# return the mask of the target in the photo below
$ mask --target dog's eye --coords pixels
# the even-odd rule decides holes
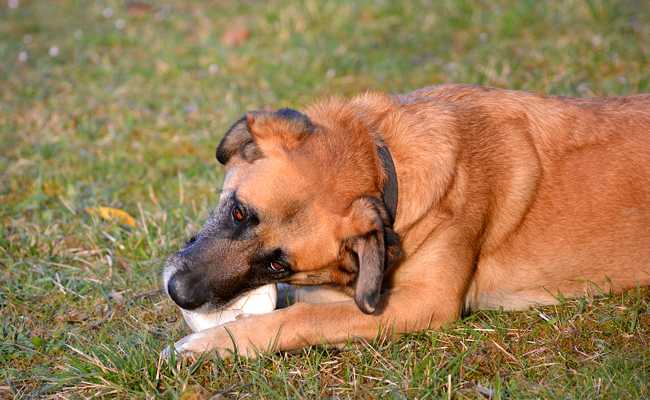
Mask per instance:
[[[239,223],[245,220],[246,216],[246,213],[244,209],[243,209],[239,206],[234,206],[232,210],[232,217],[234,221]]]
[[[278,261],[271,261],[269,264],[269,270],[272,272],[276,273],[283,272],[289,268],[284,264]]]

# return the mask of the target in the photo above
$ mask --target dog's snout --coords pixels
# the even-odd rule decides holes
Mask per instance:
[[[168,259],[167,264],[166,286],[167,292],[171,299],[180,307],[187,310],[193,310],[203,305],[209,300],[210,292],[210,286],[208,281],[205,276],[204,269],[197,265],[191,266],[187,258],[182,255],[181,251]]]
[[[224,234],[216,228],[211,228],[190,238],[184,246],[166,260],[163,270],[163,286],[169,297],[180,307],[187,310],[193,310],[209,303],[214,306],[222,305],[231,300],[241,291],[247,289],[246,280],[249,276],[250,269],[245,247],[247,243],[243,241],[233,243],[230,239],[219,236]]]
[[[167,284],[167,291],[172,300],[180,307],[187,310],[193,310],[203,305],[208,301],[209,293],[209,289],[206,285],[206,280],[201,278],[198,274],[186,271],[180,271],[171,276]]]

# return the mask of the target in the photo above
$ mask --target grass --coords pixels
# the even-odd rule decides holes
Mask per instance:
[[[188,331],[173,305],[158,292],[161,261],[195,231],[216,200],[222,172],[214,159],[214,149],[226,127],[249,108],[299,106],[326,94],[352,94],[369,88],[398,92],[443,82],[467,82],[562,95],[617,95],[650,90],[650,6],[644,1],[509,2],[505,1],[328,2],[201,2],[45,1],[12,0],[0,5],[0,319],[0,398],[202,398],[216,394],[218,398],[406,398],[650,398],[650,290],[640,289],[613,296],[567,300],[560,305],[516,313],[480,312],[441,331],[413,334],[396,341],[377,341],[340,350],[317,347],[295,353],[222,361],[210,355],[196,362],[161,363],[159,350]],[[125,210],[137,220],[134,226],[124,226],[87,214],[86,207],[108,206]]]

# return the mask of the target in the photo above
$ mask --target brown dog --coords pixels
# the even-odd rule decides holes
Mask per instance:
[[[320,304],[301,303],[263,315],[249,317],[186,337],[175,346],[179,352],[201,352],[213,349],[225,354],[234,349],[249,356],[256,350],[288,350],[321,343],[337,344],[355,338],[372,338],[387,327],[397,334],[437,327],[459,318],[464,311],[491,308],[517,309],[556,302],[557,296],[577,296],[590,292],[617,291],[650,284],[650,95],[597,99],[552,98],[520,92],[465,86],[447,85],[421,89],[401,97],[369,92],[349,100],[331,99],[310,106],[304,114],[291,110],[249,113],[229,130],[217,149],[217,158],[227,169],[220,203],[202,231],[168,261],[164,274],[166,291],[179,306],[192,309],[207,303],[220,306],[248,289],[272,282],[338,288],[348,296]]]

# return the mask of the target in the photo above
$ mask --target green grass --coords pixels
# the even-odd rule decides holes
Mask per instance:
[[[22,1],[16,9],[0,4],[0,358],[0,397],[35,398],[47,397],[198,398],[217,393],[225,397],[264,398],[306,397],[363,398],[480,398],[489,391],[496,398],[650,398],[650,290],[637,290],[611,297],[570,300],[559,306],[517,313],[481,312],[441,330],[337,350],[317,347],[291,354],[268,355],[256,360],[221,360],[208,356],[195,363],[161,363],[159,350],[188,332],[174,306],[158,292],[161,261],[197,229],[215,201],[223,172],[214,159],[214,149],[226,127],[249,108],[299,106],[326,94],[352,94],[369,88],[398,92],[443,82],[475,83],[563,95],[614,95],[650,91],[650,5],[645,1],[532,1],[304,2],[160,2],[150,8],[126,7],[124,1]],[[124,209],[137,219],[135,227],[124,227],[87,215],[85,207],[108,206]],[[222,45],[221,34],[234,25],[246,26],[251,36],[237,47]]]

